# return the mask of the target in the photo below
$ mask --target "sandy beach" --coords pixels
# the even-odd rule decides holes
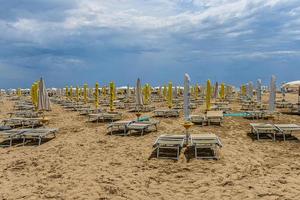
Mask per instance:
[[[224,146],[221,150],[221,160],[203,160],[189,159],[184,149],[181,153],[179,161],[151,158],[153,141],[160,135],[167,133],[178,134],[183,133],[183,118],[159,118],[160,122],[157,132],[152,132],[143,136],[133,136],[125,137],[107,134],[107,123],[92,124],[86,122],[87,118],[71,111],[66,111],[58,105],[52,104],[52,111],[46,114],[50,121],[49,127],[60,128],[57,137],[44,143],[40,146],[28,145],[16,145],[12,147],[0,149],[1,158],[0,167],[0,199],[16,199],[167,199],[299,199],[300,193],[300,162],[299,141],[254,141],[247,134],[250,130],[249,123],[256,121],[235,117],[226,117],[222,127],[216,126],[192,126],[190,133],[215,133],[220,137]],[[275,122],[299,123],[300,116],[282,115]],[[12,110],[13,103],[5,99],[1,107],[1,119],[7,117],[6,113]],[[136,116],[131,113],[125,113],[124,119],[132,119]],[[151,112],[143,114],[151,117]],[[295,95],[288,98],[295,100]]]

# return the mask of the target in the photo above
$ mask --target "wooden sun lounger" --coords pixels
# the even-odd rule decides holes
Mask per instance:
[[[36,118],[42,115],[41,114],[41,113],[30,111],[15,111],[17,112],[13,112],[7,113],[11,116],[10,117],[14,116],[18,117],[31,118]]]
[[[216,123],[220,125],[221,126],[223,119],[223,111],[207,111],[206,116],[208,125],[210,125],[212,123]]]
[[[153,113],[154,111],[154,116],[157,117],[168,117],[166,118],[171,117],[179,117],[179,110],[171,109],[167,109],[169,110],[154,110]]]
[[[195,124],[199,124],[199,125],[203,126],[206,121],[206,118],[204,114],[200,114],[196,115],[190,115],[190,121]]]
[[[174,159],[178,160],[179,158],[180,150],[183,146],[185,142],[186,136],[187,135],[160,135],[156,140],[153,146],[156,150],[157,151],[156,156],[158,158],[165,158]],[[167,150],[175,150],[176,152],[175,156],[174,158],[174,153],[166,152],[161,152],[162,149]],[[161,154],[164,154],[164,156],[161,156]]]
[[[222,144],[219,138],[214,134],[199,134],[195,135],[190,135],[191,146],[194,147],[195,154],[195,158],[197,159],[202,158],[215,159],[219,159],[219,148],[223,147],[222,146]],[[212,154],[208,156],[199,156],[198,150],[199,151],[203,150],[204,149],[210,149],[212,152]]]
[[[292,133],[296,132],[300,132],[300,126],[296,124],[274,124],[274,126],[278,129],[278,133],[282,134],[285,142],[286,139],[286,135],[292,135]]]
[[[275,136],[277,129],[273,124],[257,123],[250,123],[251,129],[251,133],[256,135],[258,141],[260,139],[260,135],[262,134],[266,134],[268,135],[270,134],[273,140],[275,140]]]

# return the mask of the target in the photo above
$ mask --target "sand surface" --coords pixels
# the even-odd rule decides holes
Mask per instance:
[[[52,105],[53,111],[46,114],[50,119],[49,127],[56,127],[60,129],[57,137],[44,143],[38,147],[31,145],[22,146],[18,145],[8,148],[0,148],[0,199],[134,199],[250,199],[300,199],[300,141],[253,141],[247,134],[250,130],[249,123],[256,121],[235,117],[226,117],[222,127],[215,126],[191,127],[191,133],[202,133],[211,132],[217,134],[221,139],[224,146],[221,150],[221,160],[203,160],[187,159],[183,148],[179,161],[150,158],[153,151],[152,144],[159,135],[167,133],[183,133],[182,117],[175,119],[158,119],[161,121],[158,132],[153,132],[143,136],[134,136],[124,137],[107,134],[105,123],[95,124],[86,123],[87,117],[79,116],[77,112],[67,111],[57,105]],[[5,100],[0,106],[0,119],[8,117],[6,113],[12,109],[14,103]],[[276,122],[300,123],[300,116],[282,115]],[[124,119],[134,119],[134,114],[127,114]],[[288,97],[295,101],[296,97]]]

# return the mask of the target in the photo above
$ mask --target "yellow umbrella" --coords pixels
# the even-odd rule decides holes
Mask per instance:
[[[106,86],[103,86],[102,89],[102,94],[105,99],[106,97]]]
[[[225,84],[223,83],[221,84],[221,88],[220,95],[222,100],[226,99],[225,98]]]
[[[17,96],[20,97],[21,97],[22,93],[21,95],[21,88],[18,88],[17,91]]]
[[[210,80],[207,80],[206,96],[206,109],[209,110],[210,110],[211,104],[211,84]]]
[[[246,96],[247,92],[247,88],[246,85],[242,85],[241,92],[242,96]]]
[[[35,105],[34,100],[34,84],[32,84],[31,89],[31,96],[32,104]]]
[[[66,97],[69,97],[69,93],[68,86],[66,86]]]
[[[167,87],[168,86],[164,85],[163,92],[164,99],[167,100]]]
[[[110,93],[110,110],[113,111],[114,109],[113,100],[114,102],[114,83],[112,82],[110,82],[110,91],[109,89]]]
[[[88,102],[88,84],[84,84],[84,89],[83,94],[84,92],[83,97],[84,95],[84,101],[86,105]]]
[[[168,106],[171,110],[172,106],[172,97],[173,93],[172,86],[172,82],[169,82],[168,89]]]
[[[77,86],[76,86],[76,101],[79,102],[79,93],[80,95],[79,91],[79,87]]]
[[[73,96],[73,88],[74,87],[70,86],[69,95],[69,96],[72,100]]]
[[[196,84],[194,89],[195,91],[194,90],[195,94],[195,99],[198,99],[199,95],[199,88],[198,84]]]
[[[95,85],[95,90],[94,94],[95,100],[95,104],[96,110],[99,106],[99,84],[98,81]]]

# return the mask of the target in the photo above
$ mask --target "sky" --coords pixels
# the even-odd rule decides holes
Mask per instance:
[[[258,78],[262,79],[264,85],[269,84],[272,74],[276,75],[278,83],[300,79],[300,0],[295,0],[0,0],[0,88],[30,87],[33,82],[43,76],[48,87],[63,87],[67,85],[81,85],[85,83],[92,85],[97,81],[102,85],[106,85],[111,81],[115,81],[117,85],[134,85],[138,77],[145,83],[156,85],[167,83],[171,81],[175,84],[183,84],[184,72],[189,74],[193,83],[205,83],[206,79],[237,85],[250,81],[256,82]]]

